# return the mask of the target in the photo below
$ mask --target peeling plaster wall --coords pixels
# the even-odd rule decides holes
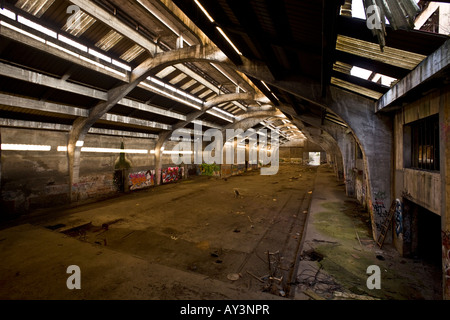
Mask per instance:
[[[52,149],[48,152],[36,151],[12,151],[2,150],[1,159],[2,166],[1,195],[2,211],[1,218],[8,215],[18,213],[24,213],[35,208],[66,203],[68,200],[68,167],[66,154],[63,152],[57,152],[57,146],[64,145],[67,143],[67,133],[63,132],[55,132],[40,130],[5,128],[1,128],[2,144],[52,145]]]

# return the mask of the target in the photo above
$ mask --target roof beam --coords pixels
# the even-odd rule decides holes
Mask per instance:
[[[161,134],[156,145],[155,149],[161,148],[170,136],[176,130],[184,128],[187,125],[191,123],[209,126],[210,127],[221,129],[222,128],[203,121],[196,120],[201,116],[204,115],[207,111],[216,105],[226,102],[237,100],[249,100],[254,98],[254,95],[251,93],[235,93],[229,94],[219,95],[206,102],[202,110],[195,111],[187,115],[185,121],[181,121],[176,124],[172,126],[172,130]]]
[[[87,118],[90,114],[88,109],[84,109],[66,105],[41,101],[10,95],[0,93],[0,105],[2,105],[24,109],[35,110],[50,113],[66,115],[77,117]],[[166,124],[118,115],[106,113],[98,119],[104,121],[120,123],[165,130],[171,130],[172,126]]]
[[[219,95],[220,93],[220,89],[215,86],[211,83],[197,74],[187,67],[182,64],[177,64],[173,66],[183,72],[189,76],[196,81],[200,83]],[[247,108],[237,101],[232,101],[233,105],[234,104],[241,109],[247,112]]]
[[[406,96],[410,91],[415,89],[423,83],[432,79],[440,74],[449,70],[450,58],[449,52],[450,50],[450,40],[447,40],[442,46],[423,61],[412,71],[379,99],[376,104],[375,111],[376,112],[380,111],[396,102],[399,99]]]
[[[0,25],[0,35],[7,38],[33,48],[75,64],[95,71],[122,81],[127,81],[127,72],[123,69],[123,76],[112,66],[108,66],[109,69],[98,66],[82,58],[83,57],[95,61],[92,58],[76,49],[71,47],[56,39],[47,40],[41,37],[42,41],[28,36],[13,30],[4,25]],[[25,30],[31,34],[35,34],[34,30],[25,26],[20,26],[20,29]],[[14,22],[10,24],[14,25]]]
[[[409,73],[409,70],[395,66],[387,64],[382,62],[359,56],[355,55],[343,51],[335,50],[335,60],[372,71],[381,74],[392,77],[397,79],[401,79]]]
[[[341,72],[336,71],[332,71],[331,75],[336,78],[338,78],[347,82],[366,88],[370,90],[379,92],[385,94],[389,89],[390,88],[379,84],[375,82],[364,79],[354,76],[345,74]]]
[[[428,55],[435,51],[446,40],[448,36],[429,33],[417,30],[393,30],[388,24],[386,27],[387,36],[385,37],[386,41],[386,46],[411,52],[424,55]],[[343,35],[377,44],[377,38],[373,36],[372,31],[366,27],[366,20],[342,16],[339,16],[337,22],[337,33]]]
[[[106,92],[95,89],[77,84],[68,82],[62,79],[59,79],[32,71],[9,65],[0,62],[0,75],[7,77],[56,89],[104,101],[108,100],[108,96]],[[117,103],[127,107],[152,113],[164,116],[181,120],[185,119],[184,115],[157,107],[152,105],[146,104],[126,98],[123,98]]]
[[[70,131],[72,126],[63,124],[31,121],[0,118],[0,126],[7,127],[22,128],[37,129],[59,131]],[[124,136],[137,138],[152,139],[157,139],[158,135],[140,132],[136,132],[119,130],[98,128],[91,128],[88,133],[91,134],[96,134],[125,137]]]
[[[102,22],[112,29],[116,31],[125,37],[129,38],[132,41],[147,50],[152,57],[156,55],[157,49],[157,45],[139,33],[99,6],[92,1],[84,0],[70,0],[70,2],[80,7],[80,9],[96,19]]]

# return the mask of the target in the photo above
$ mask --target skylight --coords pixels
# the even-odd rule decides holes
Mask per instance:
[[[72,35],[78,37],[81,35],[95,23],[96,21],[94,18],[84,12],[80,10],[78,10],[72,15],[70,19],[68,19],[66,23],[63,27],[62,30],[68,32]]]
[[[365,69],[359,67],[353,66],[350,72],[351,75],[354,76],[367,80],[369,80],[368,79],[372,73],[372,71]]]
[[[122,55],[120,58],[125,61],[130,62],[132,61],[145,51],[143,48],[136,44],[133,46],[123,54]]]
[[[122,40],[123,36],[113,30],[111,30],[100,40],[94,45],[104,51],[108,51],[109,50],[113,47],[121,40]]]
[[[21,9],[39,18],[42,16],[53,3],[56,0],[19,0],[15,5],[16,7]]]

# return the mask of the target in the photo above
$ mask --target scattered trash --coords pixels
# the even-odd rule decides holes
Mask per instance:
[[[286,295],[285,291],[281,290],[279,292],[280,296],[285,297]]]
[[[237,281],[240,277],[240,275],[236,273],[232,273],[227,275],[227,279],[231,280],[232,281]]]
[[[276,200],[278,199],[273,199],[274,202],[278,201]]]
[[[262,283],[264,283],[264,281],[259,277],[258,277],[249,271],[247,271],[247,273],[257,280]]]
[[[308,194],[312,194],[312,191],[309,191]]]
[[[308,212],[309,211],[305,210],[304,209],[303,214],[307,214]]]
[[[176,241],[177,239],[178,241],[178,237],[172,235],[171,238],[171,239]]]

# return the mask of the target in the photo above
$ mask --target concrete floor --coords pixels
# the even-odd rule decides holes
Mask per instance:
[[[368,217],[353,200],[347,198],[328,166],[314,167],[283,164],[276,176],[262,176],[257,172],[250,172],[224,180],[205,177],[196,177],[173,184],[131,193],[116,198],[80,206],[39,211],[2,225],[0,234],[0,299],[121,299],[200,300],[342,299],[440,299],[438,270],[421,262],[401,258],[387,245],[380,251],[369,237],[371,227],[363,221]],[[384,270],[381,290],[369,291],[365,285],[368,263],[379,265]],[[81,290],[69,290],[66,285],[67,267],[75,264],[81,269]],[[360,240],[356,239],[355,230],[359,233]]]

